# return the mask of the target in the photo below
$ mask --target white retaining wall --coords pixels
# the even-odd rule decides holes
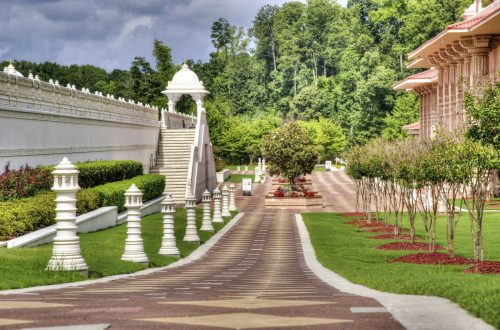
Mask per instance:
[[[103,159],[124,159],[143,162],[145,173],[148,173],[151,166],[155,162],[159,132],[158,109],[108,97],[84,92],[50,83],[0,72],[0,174],[8,162],[13,170],[27,163],[29,166],[56,164],[66,155],[72,162]],[[182,127],[183,123],[190,124],[192,117],[170,112],[169,119],[172,128]]]

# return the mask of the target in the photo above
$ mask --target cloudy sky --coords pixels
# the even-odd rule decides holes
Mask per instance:
[[[0,60],[14,59],[36,61],[53,61],[63,64],[92,64],[110,70],[114,68],[128,68],[134,56],[143,56],[151,60],[153,39],[157,38],[168,44],[173,50],[174,62],[179,63],[188,58],[205,60],[213,49],[210,39],[210,29],[212,22],[221,17],[225,17],[234,25],[249,27],[258,9],[265,4],[282,4],[287,0],[0,0]],[[348,0],[340,0],[344,4]]]

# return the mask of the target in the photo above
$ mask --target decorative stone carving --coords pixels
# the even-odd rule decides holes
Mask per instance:
[[[143,242],[141,234],[141,216],[142,198],[143,194],[134,183],[125,193],[125,206],[127,209],[127,237],[125,243],[125,249],[123,254],[121,260],[148,264],[148,258],[144,251]]]
[[[259,183],[260,181],[260,169],[258,165],[255,169],[255,174],[254,181],[255,183]]]
[[[163,215],[163,231],[162,244],[158,254],[168,256],[179,257],[180,255],[179,251],[176,245],[175,230],[174,222],[175,206],[175,202],[170,194],[166,194],[161,204],[162,208],[161,212]]]
[[[236,186],[232,183],[229,187],[229,211],[237,211],[237,209],[235,201],[235,196]]]
[[[76,220],[76,193],[80,188],[78,185],[78,176],[79,172],[73,164],[65,157],[62,161],[57,165],[52,173],[54,178],[54,183],[52,189],[56,194],[56,215],[55,219],[56,223],[56,235],[53,241],[53,249],[52,256],[45,270],[60,271],[73,271],[88,272],[88,267],[80,253],[80,239],[76,234],[77,229]]]
[[[229,208],[229,190],[227,186],[225,184],[222,189],[222,217],[231,217],[231,214]]]
[[[203,216],[202,225],[200,229],[202,231],[206,231],[213,232],[214,228],[212,224],[211,215],[211,210],[210,206],[211,202],[211,195],[209,191],[207,190],[206,189],[202,195],[203,211]]]
[[[217,186],[216,188],[213,192],[214,206],[214,212],[212,222],[217,223],[222,223],[224,222],[222,217],[221,210],[221,191],[220,191]]]
[[[186,205],[185,205],[187,216],[186,234],[185,235],[183,241],[190,243],[200,243],[200,239],[197,232],[196,221],[196,201],[195,196],[193,196],[191,192],[186,199]]]

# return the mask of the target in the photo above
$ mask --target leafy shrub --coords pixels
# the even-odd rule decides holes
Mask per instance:
[[[54,207],[55,209],[54,194],[50,192],[46,193],[41,193],[36,196],[19,199],[14,201],[4,202],[0,203],[0,239],[6,239],[17,236],[20,234],[44,227],[53,223],[55,215]]]
[[[93,187],[107,183],[129,179],[143,174],[143,166],[140,162],[129,160],[116,160],[112,161],[98,161],[78,163],[75,165],[80,172],[79,175],[79,186],[83,188]]]
[[[91,188],[83,189],[77,192],[77,213],[78,215],[87,213],[98,208],[102,206],[102,197],[99,192]]]
[[[165,178],[163,175],[154,174],[144,175],[135,177],[129,180],[109,183],[92,188],[101,195],[102,201],[102,206],[118,206],[118,211],[122,211],[125,209],[124,205],[125,201],[124,196],[125,191],[134,183],[143,193],[143,200],[145,201],[161,195],[163,193],[165,185]]]
[[[44,193],[40,193],[32,197],[28,197],[6,202],[0,202],[0,240],[8,239],[35,230],[45,227],[54,223],[55,213],[55,193],[50,191]],[[89,212],[102,206],[118,206],[119,211],[124,211],[124,193],[133,182],[144,192],[143,200],[148,200],[161,195],[164,190],[165,178],[161,175],[141,175],[128,180],[106,184],[92,188],[82,189],[77,193],[77,214],[83,214]]]
[[[268,161],[269,167],[269,173],[272,175],[280,175],[292,182],[301,175],[309,174],[312,172],[319,157],[318,147],[313,144],[308,132],[304,129],[296,122],[289,122],[282,127],[273,130],[262,138],[262,156]]]
[[[22,167],[18,170],[10,170],[8,163],[4,173],[0,175],[0,202],[21,198],[33,196],[39,192],[50,190],[53,178],[50,172],[47,168],[32,168],[27,165]]]
[[[216,158],[215,161],[215,163],[216,171],[219,172],[223,170],[225,166],[225,162],[224,159],[220,158]]]

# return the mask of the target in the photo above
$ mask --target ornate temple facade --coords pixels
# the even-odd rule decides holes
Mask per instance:
[[[419,47],[407,56],[411,61],[406,67],[411,68],[426,68],[427,70],[411,76],[396,84],[394,88],[400,90],[412,90],[417,93],[420,99],[420,121],[411,125],[412,132],[418,131],[421,139],[432,138],[435,130],[440,129],[452,131],[464,126],[466,119],[463,103],[464,91],[469,88],[473,91],[486,83],[492,83],[499,81],[500,61],[500,0],[496,0],[488,6],[483,9],[481,0],[477,0],[464,12],[464,21],[450,25],[443,31]]]

